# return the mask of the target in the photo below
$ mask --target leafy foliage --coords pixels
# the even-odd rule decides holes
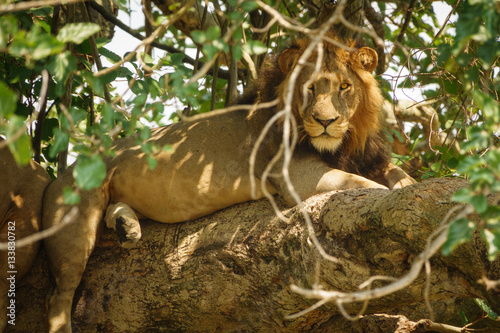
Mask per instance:
[[[158,33],[153,46],[168,51],[163,55],[154,57],[142,48],[120,54],[109,48],[110,36],[102,32],[100,26],[82,19],[85,6],[34,7],[28,10],[0,13],[0,134],[9,140],[8,144],[19,164],[27,163],[33,155],[55,176],[58,154],[67,151],[78,156],[73,172],[78,190],[67,189],[65,197],[68,203],[77,203],[79,191],[99,187],[106,174],[103,160],[114,153],[110,149],[114,138],[135,135],[137,143],[147,156],[151,169],[156,166],[155,153],[169,147],[157,147],[149,141],[151,127],[178,120],[182,117],[224,107],[235,93],[242,90],[252,79],[252,64],[258,69],[265,54],[280,47],[299,32],[315,28],[311,20],[320,16],[326,2],[264,1],[282,16],[278,23],[260,2],[228,0],[213,3],[215,23],[186,32],[170,21],[186,2],[173,4],[162,12],[156,8],[150,13],[151,23]],[[500,192],[500,167],[499,44],[500,8],[494,0],[450,0],[442,3],[409,1],[395,2],[371,1],[365,9],[366,18],[385,42],[380,60],[388,59],[377,70],[385,98],[394,103],[402,96],[394,94],[393,87],[415,101],[432,106],[432,116],[419,121],[413,116],[398,116],[404,127],[389,131],[393,144],[404,143],[406,151],[398,156],[414,177],[421,179],[436,177],[467,177],[471,186],[456,193],[453,200],[473,206],[482,219],[480,225],[463,218],[452,223],[443,253],[447,254],[471,237],[477,228],[487,243],[490,260],[500,253],[500,208],[487,202],[489,194]],[[373,35],[364,35],[366,42],[376,49],[378,45]],[[212,62],[211,70],[195,78],[204,65]],[[119,3],[122,13],[131,12],[124,1]],[[357,13],[346,7],[344,14],[349,18]],[[96,57],[106,60],[109,68],[99,65]],[[61,8],[67,9],[64,18],[58,14]],[[43,79],[44,70],[50,74],[48,79]],[[285,20],[292,28],[284,29]],[[198,1],[202,9],[206,3]],[[440,140],[429,141],[434,136]]]

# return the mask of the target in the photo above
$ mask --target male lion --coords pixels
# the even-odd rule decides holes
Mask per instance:
[[[0,333],[4,330],[8,321],[14,319],[11,323],[15,323],[15,304],[11,305],[11,300],[15,301],[15,294],[20,279],[29,271],[39,250],[39,241],[21,248],[15,248],[14,242],[39,231],[41,223],[43,192],[51,180],[47,172],[38,164],[32,161],[27,166],[19,167],[6,146],[0,150],[0,242],[8,244],[8,249],[0,252]],[[5,141],[0,137],[0,143]]]
[[[145,154],[133,137],[118,140],[112,148],[116,155],[105,160],[109,174],[101,188],[82,193],[78,219],[55,236],[46,239],[45,244],[55,287],[49,301],[48,318],[51,332],[71,332],[70,315],[73,296],[84,272],[87,261],[94,247],[104,212],[107,226],[117,230],[122,244],[126,246],[140,239],[140,228],[137,215],[165,223],[172,223],[194,219],[235,204],[254,199],[251,195],[249,156],[264,126],[284,105],[284,96],[292,71],[310,41],[303,39],[295,42],[278,56],[273,57],[263,66],[259,83],[241,98],[240,104],[261,103],[279,99],[277,107],[216,113],[152,130],[151,142],[172,147],[172,152],[161,151],[154,156],[157,162],[157,167],[150,171]],[[300,138],[289,166],[289,177],[302,200],[324,191],[360,188],[397,188],[413,183],[413,179],[389,162],[389,156],[379,135],[379,120],[382,98],[376,82],[371,73],[377,63],[377,55],[371,48],[363,47],[351,53],[324,40],[322,69],[313,76],[315,54],[309,59],[312,63],[303,67],[296,82],[293,100],[293,114],[298,125]],[[63,205],[63,188],[74,183],[71,167],[49,186],[44,197],[43,227],[48,228],[59,223],[70,207]],[[255,160],[255,177],[260,179],[268,164],[279,151],[282,138],[282,123],[277,123],[262,141]],[[266,185],[269,192],[279,194],[291,202],[283,177],[279,176],[282,166],[277,162]],[[256,198],[264,197],[262,189],[257,191]]]

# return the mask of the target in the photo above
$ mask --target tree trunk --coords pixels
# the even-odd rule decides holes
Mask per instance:
[[[326,193],[306,200],[305,206],[313,221],[317,237],[328,253],[340,259],[340,265],[319,258],[318,252],[310,242],[302,215],[297,207],[283,211],[290,219],[287,223],[279,220],[266,200],[243,203],[191,222],[169,225],[148,221],[142,223],[142,239],[136,248],[128,250],[119,247],[115,235],[107,229],[91,258],[81,284],[75,295],[73,321],[82,332],[232,332],[236,331],[291,332],[310,330],[333,332],[358,332],[374,330],[362,329],[373,319],[386,318],[395,326],[404,316],[413,321],[430,317],[424,301],[425,276],[423,272],[410,286],[392,295],[370,301],[366,313],[403,316],[367,316],[355,323],[345,321],[334,304],[327,304],[295,320],[283,318],[315,303],[291,291],[290,284],[308,288],[319,284],[324,290],[357,291],[359,285],[374,275],[401,277],[407,273],[414,257],[424,249],[428,238],[454,204],[449,199],[456,190],[467,185],[465,181],[449,179],[436,179],[393,191],[368,189]],[[431,259],[432,268],[430,290],[430,299],[436,321],[461,326],[460,309],[472,321],[481,316],[481,311],[470,297],[481,297],[498,313],[500,309],[500,297],[476,282],[484,275],[490,279],[500,279],[500,260],[488,262],[484,245],[477,234],[472,241],[461,246],[447,257],[439,255]],[[15,331],[43,331],[44,299],[48,284],[46,264],[42,255],[31,273],[20,286],[17,301],[18,318]],[[345,308],[353,316],[361,307],[360,303]],[[371,288],[378,287],[388,282],[375,282]]]

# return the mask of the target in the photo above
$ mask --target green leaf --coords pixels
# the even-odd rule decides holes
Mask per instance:
[[[140,134],[140,138],[143,142],[148,140],[151,136],[151,129],[147,127],[145,127],[141,130]],[[146,149],[145,151],[147,152]]]
[[[102,159],[99,155],[92,155],[89,157],[84,155],[80,155],[77,160],[75,168],[73,170],[73,176],[78,187],[83,190],[90,190],[95,188],[100,187],[106,176],[106,166]]]
[[[60,119],[61,124],[61,128],[67,130],[72,130],[71,124],[75,127],[77,127],[79,123],[80,122],[85,119],[87,115],[86,111],[83,110],[77,107],[70,107],[68,111],[69,117],[71,118],[68,118],[66,114],[61,114]]]
[[[486,162],[489,166],[495,170],[499,170],[497,171],[500,172],[500,150],[490,149],[483,156]]]
[[[27,133],[23,133],[20,137],[13,142],[9,143],[9,148],[17,164],[22,165],[28,165],[31,160],[32,155],[31,154],[31,138]]]
[[[18,23],[14,17],[6,14],[0,16],[0,49],[6,49],[12,35],[16,34],[18,27]]]
[[[242,46],[243,50],[251,55],[259,55],[267,52],[268,50],[267,48],[262,42],[258,41],[251,40]]]
[[[17,107],[17,96],[4,82],[0,81],[0,116],[6,119],[10,117],[15,111]]]
[[[64,204],[71,205],[75,205],[79,203],[80,201],[80,195],[70,187],[65,187],[63,190],[63,200]]]
[[[457,202],[470,203],[471,203],[472,197],[474,196],[474,192],[471,189],[467,188],[463,188],[459,190],[452,196],[452,200]]]
[[[475,228],[475,224],[464,218],[453,221],[449,226],[447,239],[442,249],[442,254],[446,256],[450,254],[457,247],[467,241],[471,238],[472,232]]]
[[[121,61],[121,57],[115,53],[103,47],[102,47],[100,48],[99,49],[99,53],[103,56],[107,58],[112,64],[115,64]]]
[[[480,194],[473,197],[472,196],[471,202],[477,212],[481,214],[485,212],[487,212],[486,211],[488,207],[488,203],[487,198],[482,194]]]
[[[49,156],[52,158],[56,157],[56,155],[60,152],[65,150],[68,148],[69,140],[69,134],[65,132],[58,128],[54,128],[54,133],[55,141],[53,146],[50,150],[50,152]]]
[[[491,261],[495,260],[498,255],[500,252],[500,232],[499,228],[494,228],[496,229],[490,228],[492,229],[484,229],[480,232],[487,245],[488,255],[488,259]]]
[[[482,111],[485,117],[485,122],[492,124],[496,124],[500,122],[500,106],[496,100],[489,96],[479,91],[474,90],[472,93],[475,102],[479,107]]]
[[[204,31],[194,30],[196,31],[192,31],[191,36],[194,42],[198,44],[204,44],[208,40],[206,36],[206,32]]]
[[[473,189],[481,189],[485,184],[492,185],[495,181],[496,179],[494,174],[492,170],[488,168],[482,168],[484,169],[473,170],[475,171],[471,172],[469,180],[471,184]]]
[[[42,130],[41,139],[45,141],[49,141],[52,137],[54,132],[54,129],[59,127],[59,122],[57,118],[46,118],[43,123]]]
[[[81,43],[94,34],[100,31],[100,25],[93,23],[69,23],[62,27],[57,35],[57,39],[63,43],[72,42],[77,44]]]
[[[457,171],[462,174],[469,173],[475,170],[476,169],[481,168],[484,163],[484,160],[480,157],[476,155],[470,155],[461,161],[457,167]]]
[[[485,301],[479,298],[475,298],[474,300],[479,307],[486,313],[488,317],[494,320],[497,320],[498,316],[499,318],[498,314],[493,311],[488,305]]]
[[[206,56],[206,57],[210,59],[214,58],[219,51],[219,48],[211,44],[205,44],[203,47],[203,52]]]
[[[56,40],[53,36],[47,35],[42,35],[34,42],[36,43],[34,49],[30,50],[30,54],[25,56],[31,56],[33,59],[38,60],[43,59],[51,55],[56,54],[63,51],[64,45]]]
[[[451,157],[447,162],[448,167],[452,169],[455,169],[457,166],[459,162],[457,158],[453,157]]]
[[[150,170],[152,170],[156,167],[158,163],[156,159],[153,156],[149,155],[148,154],[147,159],[148,165]]]
[[[240,45],[237,45],[232,47],[232,53],[235,60],[235,61],[239,61],[242,57],[243,55],[242,50]]]
[[[259,8],[259,5],[254,1],[244,1],[244,2],[240,4],[240,8],[244,11],[242,12],[249,12],[253,11],[258,8]]]
[[[110,104],[106,103],[105,103],[101,111],[102,119],[101,124],[106,125],[105,128],[106,130],[113,127],[114,126],[115,116],[115,112],[113,108]]]
[[[77,63],[78,63],[77,59],[73,56],[67,51],[56,55],[52,57],[47,65],[47,68],[57,81],[59,81],[63,84],[65,84],[70,74],[77,69]]]
[[[462,310],[460,310],[458,311],[462,321],[462,326],[465,326],[469,322],[465,314]]]

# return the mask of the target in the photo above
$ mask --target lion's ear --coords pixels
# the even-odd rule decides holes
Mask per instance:
[[[371,73],[376,67],[378,62],[378,57],[376,51],[368,47],[363,47],[354,53],[354,57],[357,58],[363,69]]]
[[[287,74],[291,71],[299,54],[299,50],[295,49],[291,48],[293,49],[287,49],[283,51],[280,55],[278,59],[279,67],[282,72],[282,73]]]

